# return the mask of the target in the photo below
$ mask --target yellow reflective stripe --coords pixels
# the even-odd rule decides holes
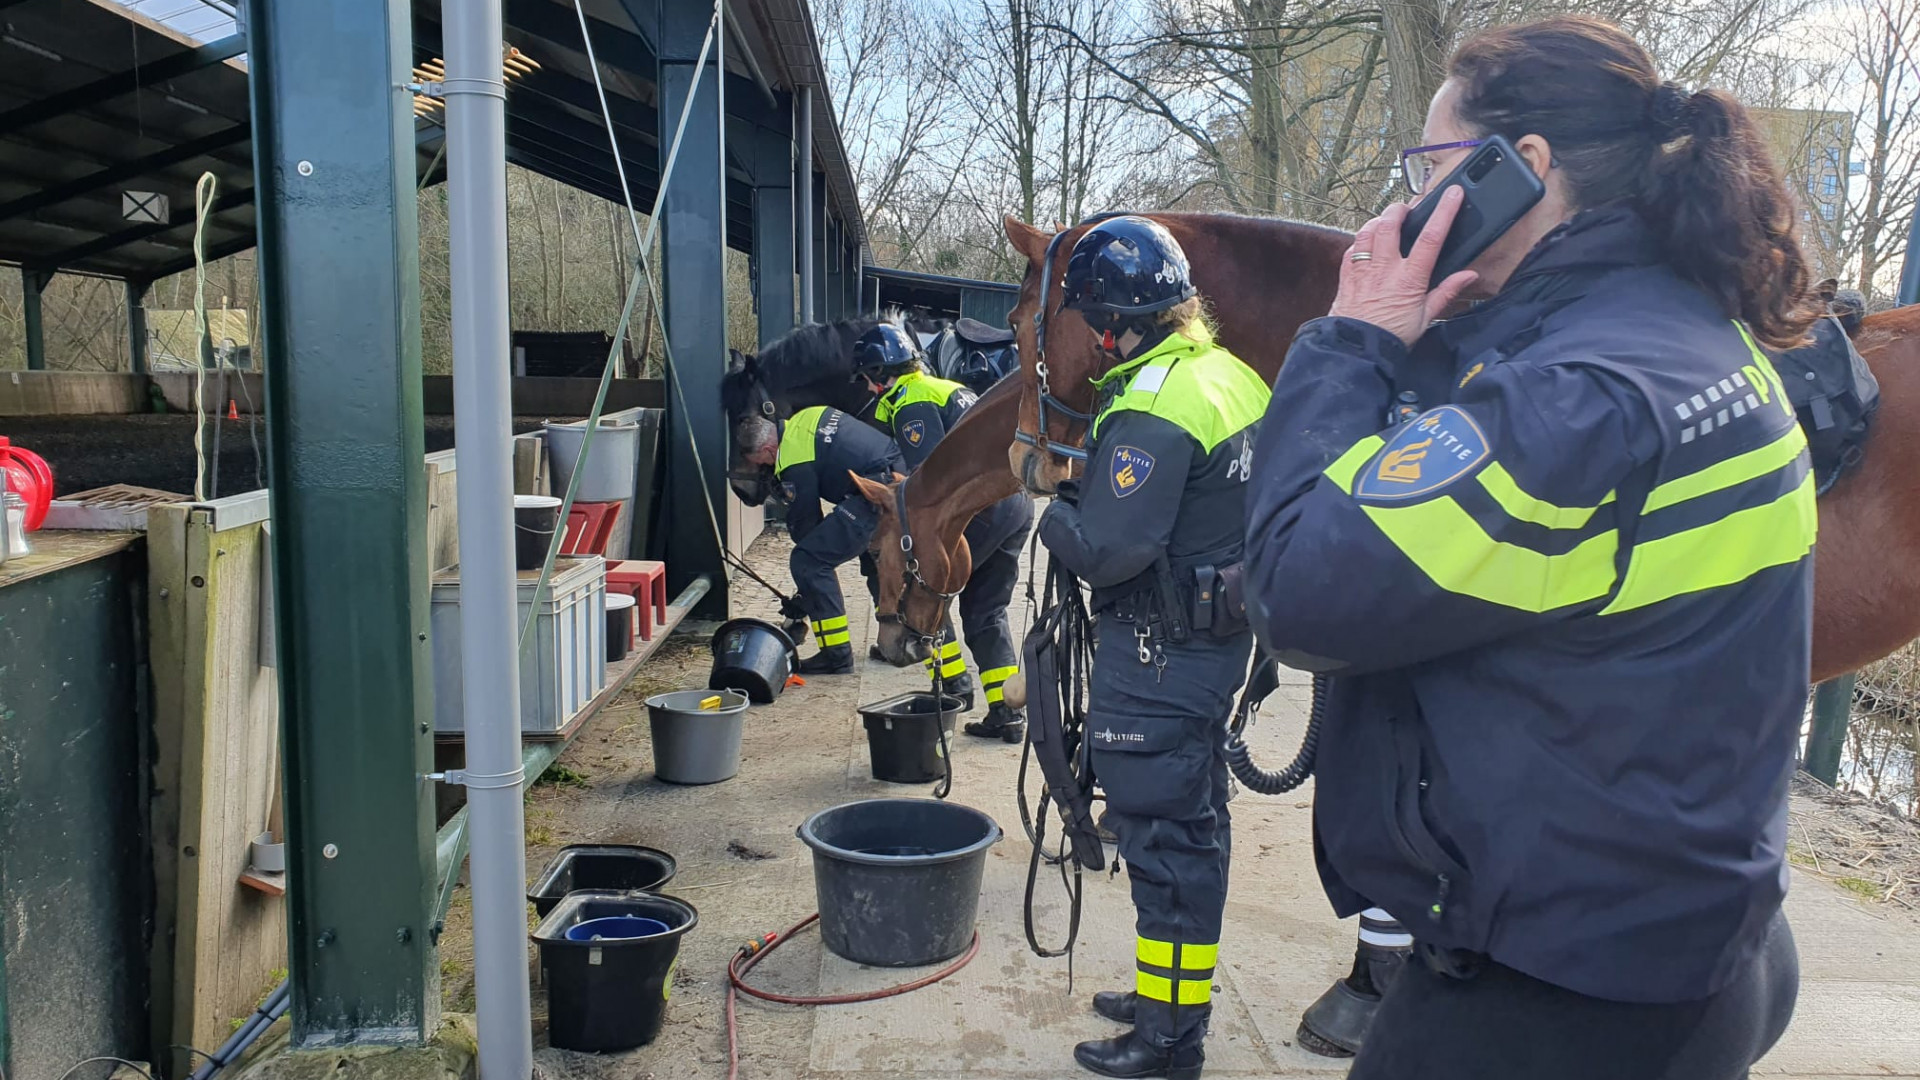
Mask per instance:
[[[994,685],[986,688],[985,693],[985,699],[989,705],[1004,702],[1004,691],[1001,685]]]
[[[1187,971],[1209,971],[1216,966],[1218,948],[1217,944],[1209,945],[1187,944],[1179,950],[1180,969]]]
[[[818,644],[825,647],[848,643],[851,635],[846,631],[818,635]]]
[[[1210,1002],[1212,990],[1211,981],[1201,981],[1183,980],[1178,983],[1177,997],[1179,1005],[1201,1005]]]
[[[1642,513],[1649,513],[1694,498],[1753,480],[1793,463],[1807,443],[1800,425],[1795,422],[1777,440],[1656,486],[1647,496]]]
[[[1331,479],[1341,491],[1351,494],[1354,477],[1365,463],[1373,458],[1385,446],[1385,440],[1376,434],[1360,440],[1324,471],[1324,475]]]
[[[775,470],[776,475],[783,474],[791,468],[814,461],[816,456],[815,442],[818,425],[826,411],[826,406],[815,406],[799,411],[789,418],[782,433],[777,452]]]
[[[828,631],[848,627],[848,618],[843,615],[814,621],[813,626],[816,631]]]
[[[965,673],[965,663],[963,658],[956,658],[941,664],[941,675],[945,678],[954,678]]]
[[[1737,583],[1762,570],[1796,561],[1810,552],[1817,534],[1817,512],[1811,471],[1794,490],[1769,503],[1736,511],[1714,522],[1635,546],[1622,589],[1601,615],[1633,610],[1680,595]]]
[[[1017,666],[1011,666],[984,670],[980,674],[980,678],[983,684],[994,685],[1003,683],[1017,673]]]
[[[956,641],[950,641],[943,644],[940,649],[940,655],[942,659],[949,659],[961,655],[961,645]]]
[[[1492,539],[1476,520],[1447,495],[1409,506],[1383,507],[1364,505],[1360,507],[1382,532],[1441,589],[1521,610],[1539,613],[1606,596],[1616,578],[1614,563],[1618,545],[1617,530],[1608,530],[1587,539],[1566,554],[1553,556]]]
[[[1174,966],[1174,943],[1142,938],[1138,938],[1136,945],[1136,958],[1138,962],[1170,969]]]
[[[1594,507],[1561,507],[1542,500],[1524,491],[1498,461],[1491,461],[1475,475],[1478,481],[1510,517],[1552,529],[1576,529],[1584,526],[1598,509],[1614,502],[1616,493],[1611,492]]]
[[[1136,991],[1141,998],[1159,1002],[1172,1003],[1174,991],[1172,979],[1139,970],[1136,974]]]

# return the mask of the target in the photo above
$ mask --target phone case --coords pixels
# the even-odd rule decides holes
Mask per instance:
[[[1466,195],[1434,267],[1430,287],[1465,268],[1544,197],[1546,188],[1504,137],[1495,135],[1480,146],[1436,188],[1420,200],[1404,221],[1401,238],[1402,255],[1408,254],[1447,189],[1461,186]]]

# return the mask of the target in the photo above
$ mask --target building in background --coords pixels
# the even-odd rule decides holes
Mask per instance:
[[[1849,160],[1856,117],[1851,111],[1754,108],[1750,110],[1800,207],[1802,243],[1814,258],[1819,276],[1841,275],[1847,217],[1848,177],[1859,171]]]

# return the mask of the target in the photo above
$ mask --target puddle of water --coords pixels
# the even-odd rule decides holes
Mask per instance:
[[[1911,646],[1861,672],[1855,691],[1847,739],[1840,764],[1837,787],[1898,806],[1910,816],[1920,815],[1920,777],[1916,777],[1916,761],[1920,754],[1920,647]],[[1811,727],[1810,700],[1809,713],[1803,737]]]

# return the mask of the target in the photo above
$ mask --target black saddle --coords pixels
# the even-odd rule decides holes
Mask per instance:
[[[974,319],[962,317],[954,324],[954,329],[958,337],[971,344],[982,345],[1003,345],[1011,343],[1015,340],[1015,332],[1010,329],[993,327]]]
[[[1856,290],[1836,290],[1831,279],[1816,286],[1816,296],[1825,301],[1829,314],[1815,321],[1810,344],[1773,356],[1773,363],[1786,388],[1786,394],[1807,437],[1818,493],[1825,494],[1841,475],[1860,462],[1880,398],[1877,380],[1850,340],[1864,315],[1864,300]]]

